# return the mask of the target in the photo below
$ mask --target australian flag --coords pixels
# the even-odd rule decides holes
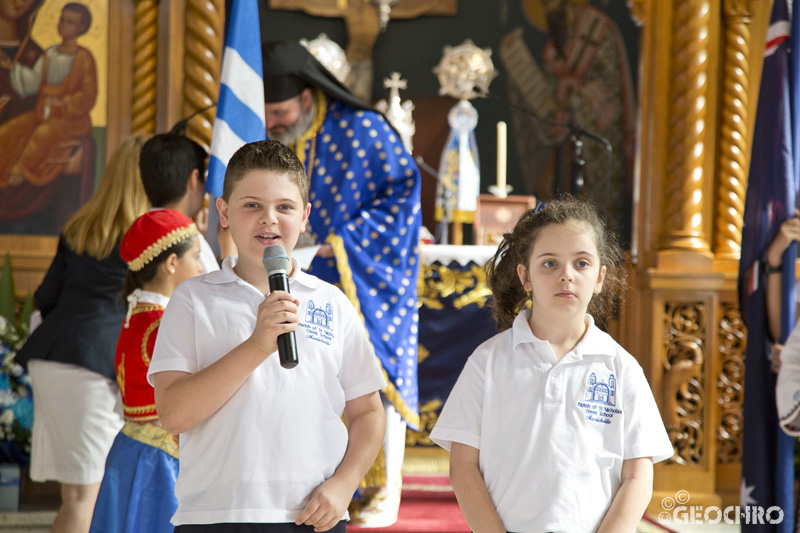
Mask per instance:
[[[215,197],[222,196],[223,182],[228,161],[235,151],[248,142],[265,139],[264,94],[258,5],[256,0],[233,0],[230,4],[229,24],[222,65],[221,82],[216,119],[213,128],[206,190]]]
[[[796,204],[799,135],[797,109],[800,102],[796,96],[798,88],[798,53],[790,54],[790,49],[800,51],[792,42],[800,36],[794,29],[799,13],[794,9],[794,20],[790,20],[788,0],[775,0],[768,32],[753,141],[751,161],[746,198],[739,277],[740,306],[747,329],[742,466],[740,505],[767,508],[778,506],[785,512],[781,524],[755,524],[741,516],[743,532],[792,532],[794,523],[793,502],[793,439],[782,432],[779,426],[775,395],[776,375],[771,368],[766,308],[766,276],[764,269],[766,248],[777,232],[782,222],[793,215]],[[795,323],[795,291],[794,266],[797,252],[794,243],[784,254],[783,285],[781,343],[785,340]]]

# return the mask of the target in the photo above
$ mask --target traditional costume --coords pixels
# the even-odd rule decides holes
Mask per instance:
[[[173,532],[170,520],[178,506],[174,490],[179,468],[177,436],[171,435],[158,424],[153,390],[146,378],[161,318],[170,297],[137,288],[128,296],[129,304],[128,314],[119,336],[115,362],[118,382],[123,401],[125,425],[117,436],[107,458],[106,468],[97,501],[90,531],[100,533]],[[120,253],[131,271],[135,273],[174,245],[199,233],[191,219],[174,210],[167,209],[150,212],[137,219],[122,239]]]
[[[313,207],[309,219],[308,241],[332,244],[335,259],[316,257],[308,271],[326,281],[339,285],[360,313],[388,383],[382,392],[387,408],[387,435],[381,455],[362,486],[362,495],[351,509],[351,523],[377,527],[396,522],[401,486],[400,470],[405,446],[405,423],[418,428],[417,341],[417,285],[419,262],[419,229],[421,225],[419,171],[399,136],[382,115],[354,96],[300,44],[287,42],[266,44],[263,49],[265,102],[279,102],[297,96],[307,87],[312,87],[314,116],[311,126],[292,147],[305,166],[310,184],[309,200]]]

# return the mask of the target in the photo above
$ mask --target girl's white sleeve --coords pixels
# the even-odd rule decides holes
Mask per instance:
[[[480,450],[482,413],[485,381],[485,370],[476,360],[475,356],[471,356],[468,360],[446,402],[431,434],[431,439],[445,449],[450,450],[453,442],[465,444]]]
[[[640,365],[629,355],[631,362],[626,373],[624,405],[625,413],[624,440],[624,460],[645,457],[652,457],[654,463],[665,460],[673,456],[674,450],[667,434],[663,420],[648,382]]]

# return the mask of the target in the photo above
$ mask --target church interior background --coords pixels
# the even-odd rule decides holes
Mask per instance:
[[[578,45],[585,55],[584,82],[607,99],[587,102],[590,108],[565,111],[545,105],[531,110],[532,95],[562,103],[581,93],[582,87],[540,79],[543,67],[560,68],[548,53],[549,36],[539,0],[476,2],[449,0],[402,0],[392,5],[392,17],[381,31],[376,0],[260,0],[262,40],[312,39],[322,33],[343,46],[361,74],[359,89],[373,102],[389,95],[382,81],[396,71],[408,82],[400,97],[414,102],[414,155],[436,168],[448,132],[447,114],[456,100],[438,95],[439,85],[433,70],[447,45],[456,46],[470,38],[478,47],[490,49],[498,77],[491,82],[488,97],[472,100],[480,116],[476,131],[481,167],[481,193],[494,183],[496,122],[509,122],[508,181],[515,193],[544,199],[560,191],[577,192],[570,178],[571,156],[568,133],[541,122],[536,114],[564,122],[594,113],[593,122],[581,124],[590,132],[611,125],[616,167],[608,173],[602,145],[586,139],[585,187],[577,191],[597,202],[623,235],[631,262],[631,290],[609,330],[643,365],[676,451],[673,459],[656,466],[654,503],[684,488],[701,505],[736,505],[739,499],[745,331],[738,309],[736,284],[749,156],[762,62],[761,52],[772,2],[768,0],[565,0],[595,11],[594,25]],[[227,8],[225,0],[85,0],[100,16],[97,25],[106,24],[105,77],[98,81],[107,115],[95,128],[93,177],[107,156],[131,133],[164,132],[180,119],[216,101]],[[56,233],[8,230],[0,236],[0,252],[9,252],[19,301],[39,285],[55,251]],[[492,334],[483,305],[487,296],[480,279],[462,293],[441,294],[441,286],[420,281],[420,299],[473,298],[470,319]],[[436,178],[423,169],[423,221],[431,231],[435,227]],[[190,123],[188,135],[208,146],[215,111],[209,109]],[[408,437],[409,446],[435,463],[440,460],[423,431]],[[428,430],[436,418],[435,400],[422,419]],[[617,82],[591,73],[599,63]],[[435,361],[437,348],[428,345],[420,354]],[[544,142],[548,131],[560,139],[558,146]],[[65,3],[60,0],[44,0],[41,5]],[[467,224],[463,242],[472,242]],[[461,368],[449,368],[453,381]]]

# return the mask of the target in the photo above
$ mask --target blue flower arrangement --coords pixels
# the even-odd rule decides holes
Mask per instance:
[[[28,326],[33,304],[29,293],[24,305],[20,317],[17,321],[16,301],[10,263],[8,254],[0,276],[0,463],[15,463],[22,467],[29,466],[33,418],[33,402],[31,386],[28,374],[15,360],[16,355],[28,336]]]

